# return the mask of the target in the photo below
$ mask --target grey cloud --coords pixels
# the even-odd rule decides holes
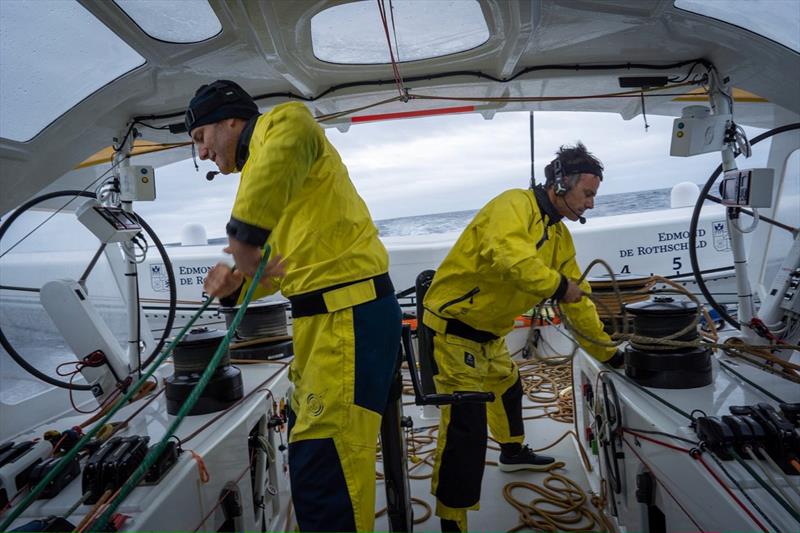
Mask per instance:
[[[367,203],[374,218],[379,219],[478,208],[504,189],[527,186],[530,172],[530,151],[527,113],[500,113],[487,122],[479,115],[459,115],[356,125],[343,134],[334,129],[326,130],[327,136],[341,154],[356,187]],[[670,117],[648,116],[650,128],[646,134],[641,117],[625,122],[618,115],[595,113],[536,113],[535,175],[542,182],[545,168],[560,145],[583,141],[606,165],[606,177],[601,194],[665,187],[684,180],[703,181],[720,161],[718,153],[690,158],[673,158],[668,155],[672,121]],[[200,162],[200,172],[196,173],[190,160],[161,168],[157,173],[159,200],[153,204],[138,204],[137,209],[168,240],[177,240],[184,223],[203,222],[210,236],[222,236],[238,184],[237,176],[218,176],[211,184],[205,180],[205,173],[216,168],[209,162]]]

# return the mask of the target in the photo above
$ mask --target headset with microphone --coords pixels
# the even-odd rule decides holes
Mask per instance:
[[[257,106],[250,96],[237,83],[227,80],[218,80],[213,83],[201,86],[197,91],[191,101],[184,117],[184,128],[187,133],[191,134],[192,129],[203,125],[210,124],[229,118],[237,118],[249,120],[258,115],[259,111]],[[212,181],[221,171],[210,171],[205,174],[208,181]],[[192,147],[192,157],[195,158],[195,146],[193,142]],[[195,161],[195,169],[197,165]]]
[[[586,218],[576,212],[569,204],[564,197],[562,197],[562,201],[572,213],[576,215],[580,224],[585,224],[586,222]]]
[[[568,176],[572,174],[590,173],[599,177],[602,182],[603,176],[601,166],[590,162],[585,162],[574,165],[565,165],[559,156],[544,168],[546,179],[548,184],[552,183],[553,190],[556,196],[561,198],[564,205],[577,217],[580,224],[586,224],[586,218],[577,213],[567,201],[565,196],[572,187]]]

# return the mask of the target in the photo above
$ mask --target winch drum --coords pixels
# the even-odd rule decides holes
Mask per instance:
[[[711,350],[698,346],[678,346],[635,340],[625,348],[625,374],[644,387],[672,389],[686,389],[706,386],[712,382]],[[697,305],[692,302],[676,301],[670,297],[655,297],[647,301],[626,305],[625,310],[633,316],[634,335],[659,339],[667,339],[686,329],[694,322],[698,312]],[[697,328],[690,328],[685,333],[669,340],[674,340],[692,343],[698,339]]]
[[[175,348],[173,354],[174,374],[166,379],[165,393],[167,400],[167,410],[170,415],[176,415],[200,379],[208,364],[211,360],[225,335],[223,331],[198,328],[191,331]],[[240,370],[230,364],[230,354],[226,352],[203,392],[188,415],[197,415],[220,411],[225,409],[243,397],[243,384]]]

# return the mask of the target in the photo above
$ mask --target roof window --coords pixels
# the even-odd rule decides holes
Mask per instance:
[[[476,0],[439,0],[435,2],[428,0],[395,0],[385,3],[388,30],[392,43],[396,48],[396,61],[405,62],[439,57],[472,49],[486,42],[490,36],[487,24],[480,6]],[[314,55],[320,60],[340,64],[382,64],[391,62],[385,31],[376,1],[366,0],[333,6],[318,13],[311,19],[311,35]]]
[[[800,4],[795,0],[713,0],[674,0],[674,7],[725,22],[742,28],[767,38],[787,47],[796,52],[800,52]]]
[[[145,59],[77,2],[58,0],[41,0],[34,2],[19,0],[3,0],[0,12],[0,55],[2,62],[0,73],[0,137],[16,141],[28,141],[64,113],[97,90],[124,74],[145,63]]]
[[[113,0],[146,34],[155,39],[172,43],[195,43],[209,39],[219,34],[223,30],[220,22],[207,0]]]

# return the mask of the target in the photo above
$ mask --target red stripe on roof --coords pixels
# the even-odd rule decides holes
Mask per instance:
[[[350,119],[352,123],[397,119],[439,115],[460,113],[471,112],[475,112],[475,106],[463,106],[423,110],[391,113],[355,116]]]

